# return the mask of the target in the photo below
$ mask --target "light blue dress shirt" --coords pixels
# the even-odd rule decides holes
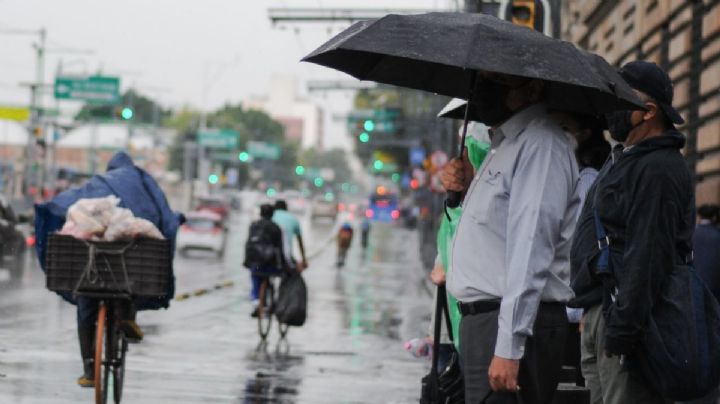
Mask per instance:
[[[453,268],[448,277],[448,288],[462,303],[483,300],[501,300],[495,356],[511,359],[521,359],[524,353],[526,338],[531,335],[540,302],[566,302],[574,296],[569,286],[570,276],[569,252],[579,206],[578,185],[578,169],[570,136],[561,129],[542,104],[536,104],[517,113],[494,131],[490,153],[472,181],[463,203],[463,210],[454,239],[452,260]]]

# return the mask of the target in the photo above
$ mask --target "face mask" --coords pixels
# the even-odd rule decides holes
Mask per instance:
[[[476,94],[472,97],[477,108],[477,117],[479,121],[491,127],[494,127],[511,117],[513,113],[505,104],[507,96],[511,88],[490,80],[484,80],[477,86]]]
[[[616,111],[605,115],[611,137],[615,140],[622,143],[626,141],[633,130],[644,123],[644,120],[633,126],[631,119],[631,115],[633,111],[629,110],[624,111]]]

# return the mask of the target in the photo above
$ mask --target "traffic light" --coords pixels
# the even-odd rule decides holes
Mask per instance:
[[[367,132],[363,132],[359,135],[359,139],[361,143],[365,143],[369,142],[370,138],[370,136]]]
[[[369,120],[365,120],[363,124],[363,128],[368,132],[372,132],[375,128],[375,123],[373,120],[367,119]]]
[[[42,127],[37,126],[39,127],[33,127],[33,134],[36,139],[38,139],[42,138],[43,134],[43,132]]]
[[[531,29],[536,29],[535,19],[536,21],[536,4],[535,0],[513,0],[511,5],[510,14],[510,19],[513,24],[527,27]]]
[[[244,151],[243,151],[238,154],[238,160],[243,163],[248,161],[250,156],[248,152]]]
[[[324,182],[323,178],[319,177],[316,177],[314,180],[314,185],[319,188],[323,186]]]
[[[384,163],[380,160],[375,160],[373,164],[374,169],[380,171],[378,170],[382,170],[384,166]]]
[[[212,185],[214,185],[218,183],[219,181],[219,176],[215,174],[210,174],[208,177],[208,182]]]
[[[305,174],[305,167],[301,165],[298,165],[295,167],[295,171],[296,175],[301,176]]]
[[[127,120],[128,120],[132,119],[134,115],[134,111],[129,107],[124,107],[121,111],[120,116],[121,114],[122,119]]]

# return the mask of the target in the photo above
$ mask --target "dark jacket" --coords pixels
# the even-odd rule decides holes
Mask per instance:
[[[701,224],[696,227],[693,238],[694,260],[694,266],[698,274],[712,292],[716,299],[720,300],[720,228],[712,224]]]
[[[596,181],[591,200],[611,240],[610,259],[616,291],[615,301],[609,307],[606,313],[606,325],[605,346],[610,353],[630,353],[642,337],[644,328],[648,320],[654,301],[662,285],[664,277],[675,265],[683,265],[692,250],[692,238],[694,227],[694,194],[692,176],[680,151],[684,144],[684,136],[673,128],[661,136],[650,138],[621,153]],[[585,292],[601,288],[595,279],[594,288],[584,288]],[[594,270],[594,259],[590,259],[590,271]],[[590,218],[590,225],[594,236],[594,226]],[[597,251],[597,239],[592,240]],[[575,289],[580,289],[576,278]]]

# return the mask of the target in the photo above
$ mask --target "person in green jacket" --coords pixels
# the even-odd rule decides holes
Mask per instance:
[[[444,284],[446,275],[452,268],[450,260],[452,255],[451,251],[454,234],[462,212],[462,207],[446,209],[447,214],[443,213],[437,236],[437,243],[438,255],[431,276],[432,282],[437,285]],[[484,160],[490,147],[487,135],[487,128],[478,123],[471,123],[466,140],[467,157],[473,167],[477,171]],[[459,329],[461,314],[458,307],[456,298],[447,292],[448,305],[455,348],[459,351]]]

